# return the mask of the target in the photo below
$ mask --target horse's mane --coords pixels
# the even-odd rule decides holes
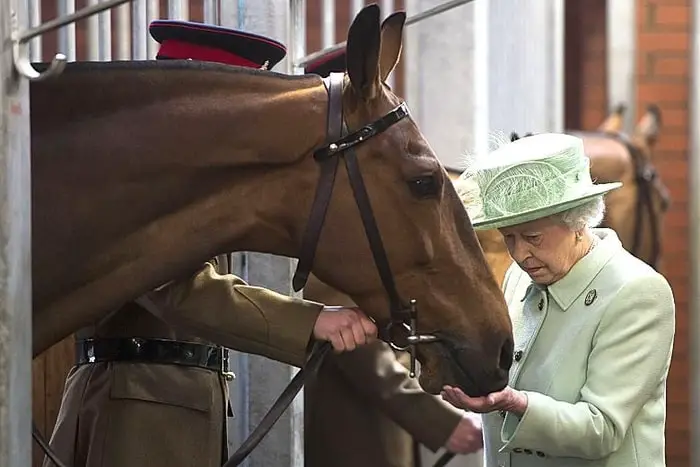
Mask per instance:
[[[64,71],[58,76],[49,80],[31,83],[32,124],[38,129],[53,131],[64,123],[73,122],[125,112],[151,105],[159,105],[169,101],[173,107],[194,98],[199,99],[205,96],[225,95],[232,98],[246,93],[259,94],[279,94],[313,88],[322,84],[319,75],[289,75],[268,70],[261,70],[212,62],[188,60],[142,60],[105,62],[95,61],[81,61],[68,63]],[[49,65],[45,63],[36,67],[39,71]]]
[[[109,61],[78,61],[68,63],[64,72],[75,73],[110,71],[140,71],[163,70],[191,70],[201,72],[220,72],[293,81],[299,81],[312,79],[319,80],[318,76],[313,74],[299,75],[292,75],[269,70],[258,69],[205,61],[173,59],[159,60]],[[38,71],[44,71],[49,64],[45,62],[33,64]]]

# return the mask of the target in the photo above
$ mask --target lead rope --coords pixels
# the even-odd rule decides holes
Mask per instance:
[[[62,462],[40,433],[34,421],[32,421],[32,437],[42,449],[47,457],[58,467],[68,467],[68,465]]]

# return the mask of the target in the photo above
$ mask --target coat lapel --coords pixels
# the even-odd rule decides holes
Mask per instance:
[[[610,260],[616,251],[619,251],[621,245],[616,235],[610,235],[609,229],[593,229],[595,235],[601,239],[593,250],[574,265],[567,275],[555,283],[548,287],[549,294],[556,303],[561,311],[565,312],[569,310],[574,301],[589,287],[595,278]]]
[[[530,346],[539,331],[547,312],[545,293],[542,287],[534,284],[524,272],[520,279],[523,285],[524,293],[520,294],[520,298],[511,308],[511,316],[515,346],[514,353],[514,358],[509,377],[509,383],[513,388],[517,382],[520,372],[527,359]]]

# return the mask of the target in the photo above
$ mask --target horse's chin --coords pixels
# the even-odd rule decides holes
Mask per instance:
[[[463,368],[460,364],[450,357],[448,352],[438,342],[424,346],[418,350],[418,356],[421,363],[421,370],[419,378],[419,383],[425,392],[435,395],[439,394],[444,386],[458,387],[467,395],[471,397],[478,397],[502,390],[507,384],[506,380],[487,381],[483,379],[475,380],[473,372]]]

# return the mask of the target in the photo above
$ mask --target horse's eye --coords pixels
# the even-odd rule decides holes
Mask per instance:
[[[439,186],[436,177],[432,175],[427,176],[423,176],[412,179],[408,182],[412,194],[418,198],[426,198],[435,197],[438,193]]]

